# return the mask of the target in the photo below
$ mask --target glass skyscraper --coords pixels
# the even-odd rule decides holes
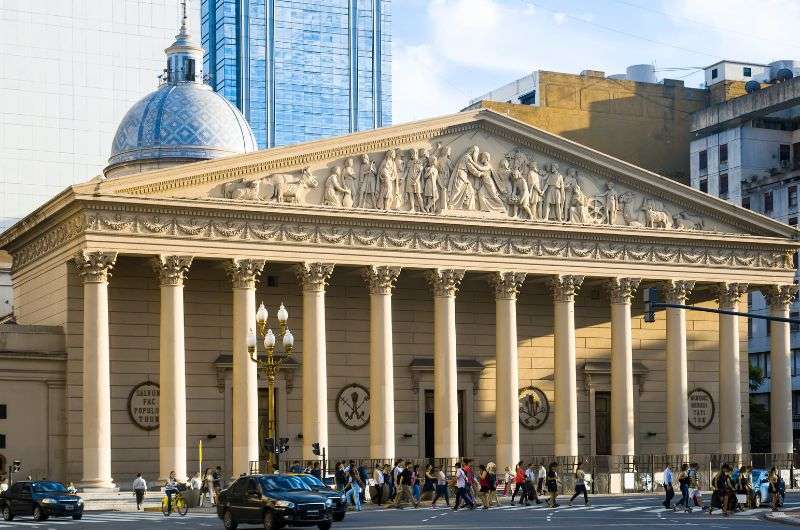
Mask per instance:
[[[240,108],[250,124],[261,148],[285,145],[389,125],[391,120],[391,0],[201,0],[202,42],[205,51],[205,67],[210,85]]]

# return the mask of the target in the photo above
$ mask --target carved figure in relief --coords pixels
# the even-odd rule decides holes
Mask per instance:
[[[675,228],[679,229],[700,230],[704,230],[704,222],[702,218],[693,215],[687,212],[683,211],[673,217]]]
[[[430,155],[428,158],[428,163],[424,173],[423,182],[423,196],[424,200],[423,207],[424,211],[428,213],[435,213],[439,197],[439,166],[436,156]]]
[[[543,190],[539,168],[537,163],[535,160],[531,160],[527,168],[527,181],[530,194],[530,209],[536,219],[542,218],[543,200]]]
[[[565,179],[565,187],[563,211],[563,219],[569,222],[571,219],[570,214],[572,203],[572,197],[575,187],[578,186],[578,182],[577,177],[578,177],[577,170],[573,168],[567,168]]]
[[[636,196],[633,192],[627,191],[619,195],[619,201],[622,213],[624,223],[628,226],[635,227],[642,227],[644,226],[640,219],[640,215],[634,209],[633,203]]]
[[[557,164],[553,163],[549,167],[544,190],[543,203],[543,213],[542,217],[545,221],[550,219],[551,208],[555,214],[556,221],[563,221],[564,187],[564,178],[559,169]]]
[[[352,201],[349,188],[343,185],[342,181],[342,171],[340,166],[334,167],[326,181],[324,192],[323,202],[325,205],[338,207],[345,206],[345,202],[349,202],[352,207]]]
[[[588,209],[589,201],[589,197],[584,194],[579,184],[576,182],[572,188],[572,192],[570,196],[569,215],[570,222],[585,224],[589,221],[589,214]]]
[[[240,180],[238,181],[230,182],[223,184],[223,196],[226,198],[238,200],[258,201],[260,198],[260,182],[257,180]]]
[[[520,169],[514,169],[512,172],[512,191],[510,196],[510,200],[512,212],[512,217],[517,217],[520,210],[526,214],[530,220],[535,218],[530,206],[530,192],[526,178]]]
[[[672,227],[673,222],[672,218],[668,212],[664,210],[663,205],[650,198],[643,199],[641,208],[644,212],[645,216],[645,225],[649,228],[660,228],[664,229]]]
[[[358,180],[358,193],[356,206],[362,208],[376,208],[377,176],[377,172],[375,162],[371,161],[368,154],[362,154],[360,162],[361,162]]]
[[[351,158],[346,159],[344,167],[342,171],[342,182],[350,191],[351,202],[357,195],[357,186],[356,171],[354,165],[354,160]]]
[[[470,178],[469,166],[474,164],[477,160],[479,152],[478,146],[472,146],[469,150],[462,155],[457,162],[451,177],[451,185],[449,189],[449,201],[450,207],[454,209],[475,210],[475,191]]]
[[[414,212],[417,208],[424,210],[422,202],[422,176],[425,164],[424,151],[413,149],[410,151],[411,157],[407,164],[406,169],[404,187],[404,196],[408,203],[410,211]]]
[[[603,222],[606,224],[612,225],[616,224],[617,216],[619,209],[619,197],[611,181],[606,182],[606,191],[601,194],[603,205],[603,211],[604,217]]]
[[[294,203],[303,204],[307,193],[309,189],[316,189],[319,185],[318,181],[311,173],[310,168],[306,167],[302,171],[298,180],[292,181],[293,176],[286,174],[276,174],[268,176],[264,180],[273,186],[272,194],[267,200],[279,202]]]
[[[489,153],[484,151],[478,155],[478,160],[471,162],[467,166],[471,175],[478,179],[477,192],[477,207],[482,211],[507,214],[506,206],[500,194],[500,186],[495,176],[495,173],[490,164],[491,157]]]
[[[443,147],[439,144],[438,152],[436,155],[437,165],[439,180],[444,188],[445,189],[449,189],[449,187],[452,171],[453,170],[451,156],[451,147]]]
[[[378,181],[377,200],[376,207],[383,210],[395,209],[397,204],[402,200],[399,191],[397,159],[397,153],[395,149],[390,149],[386,153],[378,169]]]

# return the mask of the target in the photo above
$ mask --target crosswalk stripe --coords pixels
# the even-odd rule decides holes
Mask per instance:
[[[590,508],[590,511],[594,512],[598,512],[614,510],[618,510],[622,508],[622,506],[604,506],[606,507]]]
[[[646,510],[651,507],[649,506],[638,506],[640,507],[627,508],[619,510],[621,512],[632,512]]]

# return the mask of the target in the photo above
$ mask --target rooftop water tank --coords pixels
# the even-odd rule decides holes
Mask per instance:
[[[657,82],[654,65],[648,64],[638,64],[627,67],[626,74],[627,79],[632,81],[646,83],[655,83]]]

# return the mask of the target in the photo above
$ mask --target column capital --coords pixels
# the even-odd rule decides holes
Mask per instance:
[[[193,256],[171,255],[162,255],[164,254],[152,258],[151,263],[155,272],[159,276],[160,286],[182,286],[186,275],[193,261]]]
[[[748,292],[748,284],[742,283],[730,283],[726,282],[717,285],[717,298],[720,307],[731,307],[737,305],[741,300],[742,295]]]
[[[798,286],[793,284],[787,284],[783,285],[770,285],[763,289],[762,292],[765,297],[769,307],[775,309],[784,309],[793,302],[798,292]]]
[[[489,283],[494,287],[496,299],[515,299],[526,277],[526,273],[509,271],[496,271],[489,276]]]
[[[549,288],[555,302],[573,302],[575,297],[583,284],[584,276],[580,275],[555,275],[549,279]]]
[[[111,271],[115,263],[118,253],[116,252],[94,251],[80,250],[73,258],[79,273],[84,283],[105,283],[111,275]]]
[[[265,267],[266,261],[262,259],[234,258],[226,263],[226,269],[234,288],[254,288],[257,280]]]
[[[605,285],[605,289],[612,304],[630,304],[641,282],[641,278],[634,278],[617,277],[608,280]]]
[[[465,273],[465,269],[450,269],[439,268],[427,271],[427,279],[435,297],[453,297],[457,293]]]
[[[662,284],[662,289],[666,303],[674,304],[685,305],[688,298],[695,285],[695,281],[691,280],[668,280]]]
[[[401,271],[401,267],[389,266],[379,266],[373,265],[362,269],[362,277],[366,283],[370,294],[391,294],[397,279]]]
[[[334,264],[330,263],[313,262],[313,263],[306,262],[301,264],[296,265],[294,269],[299,283],[304,291],[324,291],[333,272]]]

